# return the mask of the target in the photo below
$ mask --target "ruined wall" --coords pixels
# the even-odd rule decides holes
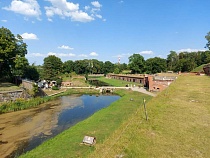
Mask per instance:
[[[24,98],[24,90],[18,90],[14,91],[8,91],[0,92],[0,102],[14,101],[18,98]]]

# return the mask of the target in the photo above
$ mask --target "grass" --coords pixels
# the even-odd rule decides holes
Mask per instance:
[[[135,113],[127,120],[109,137],[106,140],[103,144],[96,144],[96,149],[89,157],[99,158],[103,157],[105,158],[114,157],[122,155],[126,158],[129,157],[139,157],[143,158],[152,157],[195,157],[209,157],[210,153],[209,147],[210,145],[210,101],[209,97],[210,89],[209,82],[210,78],[206,76],[180,76],[175,82],[170,85],[170,87],[146,104],[149,117],[148,121],[145,120],[143,116],[143,107],[136,113]]]
[[[39,146],[35,149],[21,156],[22,158],[29,157],[45,157],[50,158],[59,157],[57,158],[64,157],[85,157],[94,151],[95,147],[91,147],[79,144],[83,141],[82,140],[85,135],[95,136],[96,138],[97,144],[103,144],[104,141],[111,136],[111,134],[119,128],[125,120],[129,119],[132,114],[136,112],[136,111],[142,103],[143,98],[149,99],[152,97],[137,92],[122,90],[116,92],[122,96],[119,100],[113,103],[108,107],[101,110],[93,115],[87,119],[81,122],[69,129],[65,131],[53,138]],[[133,101],[130,101],[131,96],[133,99]]]
[[[191,72],[203,72],[203,67],[207,64],[202,64],[204,65],[201,65],[192,70]]]
[[[140,84],[133,82],[129,82],[121,80],[111,79],[104,77],[98,77],[97,80],[101,80],[100,81],[108,83],[110,85],[118,87],[124,87],[129,84],[130,86],[131,84],[134,85],[135,83],[136,86],[140,85]]]
[[[0,84],[0,91],[10,91],[15,90],[19,90],[21,89],[17,86],[11,83],[5,82],[1,83]]]

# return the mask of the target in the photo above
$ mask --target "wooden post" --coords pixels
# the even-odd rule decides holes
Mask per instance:
[[[146,101],[144,97],[143,101],[144,105],[144,109],[146,118],[147,121],[148,119],[148,117],[146,107],[146,102],[145,104]]]

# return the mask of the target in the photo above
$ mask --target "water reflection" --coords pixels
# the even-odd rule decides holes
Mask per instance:
[[[113,102],[119,99],[119,96],[94,96],[84,95],[80,96],[64,96],[55,101],[45,104],[40,108],[28,110],[5,114],[0,115],[0,141],[8,143],[0,143],[0,154],[3,158],[10,154],[9,158],[10,157],[14,157],[19,155],[34,148],[39,145],[44,141],[58,134],[79,122],[80,121],[85,119],[94,113],[102,108],[109,106]]]

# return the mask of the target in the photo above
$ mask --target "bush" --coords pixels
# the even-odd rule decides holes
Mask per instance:
[[[52,90],[58,90],[60,89],[56,86],[54,86],[53,85]]]

